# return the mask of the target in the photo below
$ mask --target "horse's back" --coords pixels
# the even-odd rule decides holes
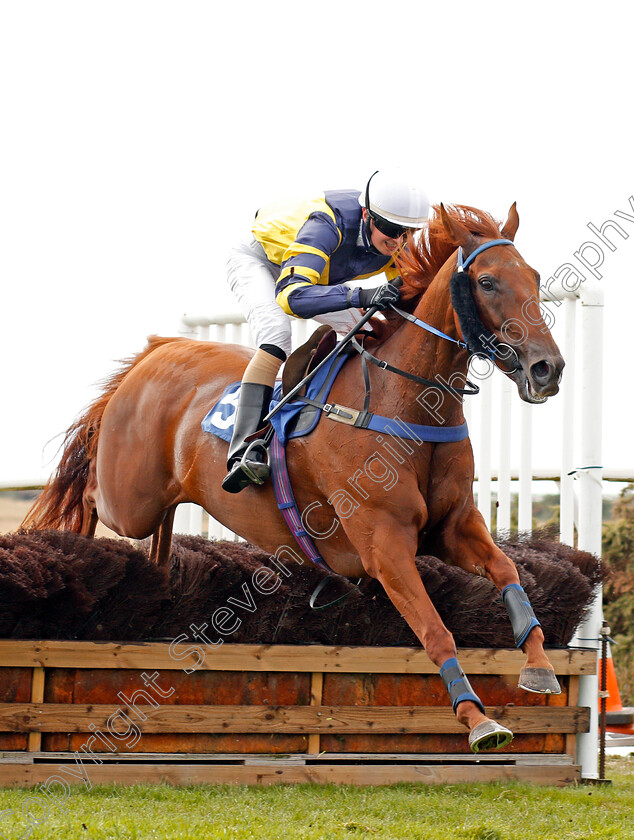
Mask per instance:
[[[149,386],[154,388],[158,384],[173,394],[177,394],[179,390],[193,387],[212,386],[232,381],[241,376],[254,351],[241,345],[192,340],[183,338],[175,338],[170,341],[160,344],[134,367],[124,379],[115,396],[121,397],[128,389],[136,390]]]
[[[179,339],[158,346],[128,372],[108,403],[103,415],[97,451],[94,497],[99,517],[108,527],[127,536],[142,538],[155,530],[167,508],[187,498],[181,487],[204,440],[200,423],[228,384],[241,378],[252,351],[241,346]],[[218,440],[219,449],[225,445]]]

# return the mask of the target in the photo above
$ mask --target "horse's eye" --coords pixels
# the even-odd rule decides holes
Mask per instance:
[[[486,292],[493,291],[495,287],[493,281],[490,277],[486,275],[478,278],[478,283],[481,288]]]

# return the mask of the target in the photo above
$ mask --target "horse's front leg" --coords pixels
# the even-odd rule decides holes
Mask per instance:
[[[448,691],[454,712],[458,720],[469,729],[469,743],[474,752],[502,747],[509,743],[513,736],[509,730],[486,716],[484,706],[473,690],[459,664],[454,639],[438,614],[423,584],[415,564],[418,535],[417,529],[376,509],[364,522],[364,515],[355,514],[355,523],[346,523],[344,527],[358,550],[366,572],[380,582],[391,601],[415,633],[430,658],[439,669]]]
[[[515,564],[494,542],[481,514],[476,508],[472,508],[464,517],[452,517],[443,527],[439,554],[467,571],[488,577],[500,591],[511,621],[516,645],[527,655],[519,680],[519,687],[535,693],[561,693],[560,687],[551,664],[544,650],[544,634],[534,613],[528,597],[521,585]]]

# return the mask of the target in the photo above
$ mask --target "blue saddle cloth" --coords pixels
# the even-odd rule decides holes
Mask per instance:
[[[241,383],[237,381],[229,385],[213,408],[206,415],[201,424],[203,431],[213,434],[227,442],[231,439]],[[308,406],[300,398],[298,401],[288,402],[271,418],[271,423],[282,445],[286,444],[287,440],[305,435],[314,429],[322,415],[321,411],[315,410],[310,423],[300,428],[294,428],[293,423],[301,411]],[[315,374],[307,386],[306,394],[309,398],[325,401],[338,373],[348,356],[344,355],[335,357]],[[282,383],[278,382],[275,387],[270,405],[270,411],[277,405],[281,398]]]

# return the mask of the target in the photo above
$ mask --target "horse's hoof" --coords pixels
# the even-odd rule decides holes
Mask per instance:
[[[521,671],[518,684],[520,688],[533,693],[548,694],[561,694],[561,688],[553,670],[545,668],[524,667]]]
[[[490,750],[503,748],[513,740],[513,733],[508,729],[491,719],[487,719],[475,727],[469,734],[469,744],[472,752],[477,753],[484,750]]]

